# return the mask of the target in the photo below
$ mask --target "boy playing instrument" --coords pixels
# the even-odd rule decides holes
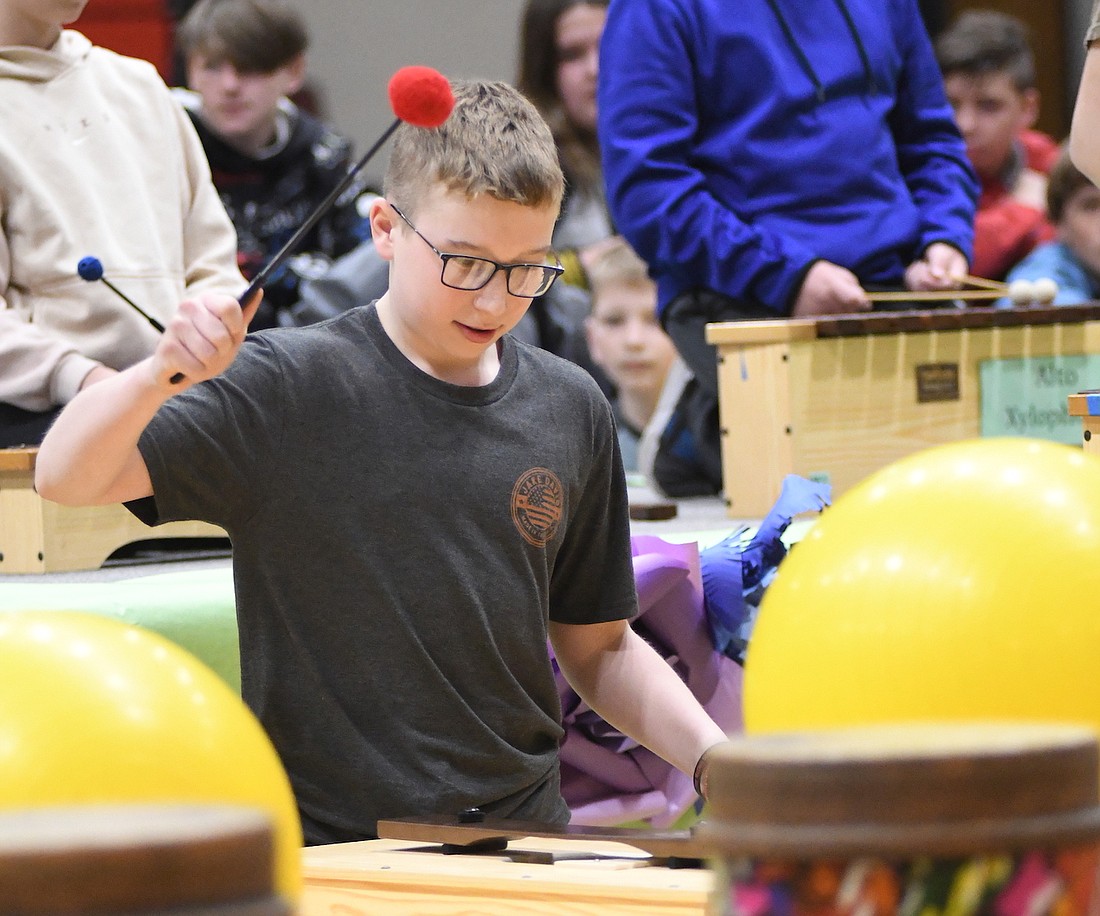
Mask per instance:
[[[224,526],[233,538],[244,695],[271,735],[295,787],[307,842],[336,842],[372,836],[378,818],[455,813],[475,805],[490,814],[563,823],[569,816],[558,787],[560,708],[545,641],[577,692],[608,721],[688,773],[724,735],[669,666],[627,624],[636,608],[624,477],[608,403],[583,370],[507,335],[559,272],[549,245],[564,186],[551,134],[529,102],[502,83],[459,83],[452,117],[439,129],[398,128],[384,190],[370,210],[375,245],[392,266],[388,292],[376,302],[307,328],[269,330],[243,339],[249,313],[225,296],[184,302],[152,358],[84,393],[54,426],[39,455],[37,484],[45,497],[74,505],[148,499],[133,508],[154,520],[201,516]]]

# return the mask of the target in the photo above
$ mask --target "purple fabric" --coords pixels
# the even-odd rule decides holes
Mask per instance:
[[[657,828],[670,826],[698,800],[689,775],[683,774],[609,725],[582,702],[555,666],[567,735],[561,749],[562,793],[571,810],[573,823],[612,825],[644,819]],[[631,625],[657,649],[682,678],[706,710],[729,735],[741,730],[741,667],[716,650],[705,615],[698,544],[673,544],[649,535],[631,538],[640,613]]]

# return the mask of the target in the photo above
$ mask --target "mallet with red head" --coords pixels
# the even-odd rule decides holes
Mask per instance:
[[[256,275],[237,300],[242,306],[250,301],[270,277],[297,248],[304,237],[350,186],[360,171],[377,153],[402,122],[421,128],[435,128],[444,123],[454,107],[454,97],[448,80],[433,68],[422,66],[406,66],[395,72],[388,83],[388,94],[391,107],[396,116],[393,122],[306,219],[285,244]],[[105,278],[102,263],[95,257],[87,256],[78,263],[78,275],[90,282],[101,280],[126,303],[146,318],[155,329],[163,333],[164,327]],[[175,384],[182,380],[182,373],[171,379]]]

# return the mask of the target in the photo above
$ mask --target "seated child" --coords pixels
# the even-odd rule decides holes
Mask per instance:
[[[1100,298],[1100,189],[1073,165],[1067,149],[1063,150],[1050,174],[1047,196],[1049,213],[1056,229],[1056,240],[1038,247],[1010,272],[1007,279],[1034,281],[1043,278],[1051,278],[1059,285],[1054,305],[1078,304]],[[1011,300],[998,300],[998,306],[1011,307]]]
[[[637,457],[639,438],[653,415],[671,365],[676,357],[675,347],[660,325],[656,312],[657,291],[645,264],[621,237],[615,237],[609,247],[600,252],[590,264],[588,275],[592,297],[591,313],[585,323],[588,349],[594,362],[606,375],[613,387],[612,401],[625,468],[630,471],[638,470]]]
[[[935,50],[944,78],[945,89],[967,147],[967,153],[982,185],[975,222],[975,241],[970,273],[990,279],[1003,279],[1008,271],[1038,244],[1054,236],[1045,213],[1046,175],[1058,154],[1056,140],[1032,129],[1039,112],[1039,94],[1035,81],[1035,63],[1025,24],[1009,14],[988,10],[976,10],[964,12],[936,41]]]
[[[307,33],[300,14],[284,0],[198,0],[182,21],[175,39],[186,64],[189,90],[176,90],[200,136],[212,169],[214,182],[237,231],[238,261],[247,279],[255,276],[349,171],[352,151],[350,142],[295,105],[288,97],[302,86],[306,69]],[[301,281],[321,275],[335,258],[351,250],[369,235],[369,225],[359,206],[362,185],[356,183],[324,214],[282,269],[265,284],[265,295],[251,329],[295,323],[291,308],[298,300]]]
[[[565,186],[552,136],[534,107],[506,83],[471,81],[455,85],[455,111],[432,131],[402,124],[395,133],[384,191],[369,210],[376,249],[392,265],[387,292],[375,303],[312,326],[244,334],[254,303],[243,312],[232,298],[212,295],[184,302],[152,357],[82,393],[54,424],[39,454],[35,481],[43,497],[71,504],[126,502],[150,522],[199,517],[223,526],[232,536],[244,697],[272,738],[293,785],[308,843],[332,843],[372,837],[379,818],[458,813],[475,806],[491,815],[565,823],[570,815],[560,790],[561,705],[547,646],[578,695],[608,722],[688,774],[705,796],[709,750],[726,737],[675,672],[628,624],[637,611],[625,481],[608,400],[585,370],[509,335],[529,306],[560,274],[550,243]]]

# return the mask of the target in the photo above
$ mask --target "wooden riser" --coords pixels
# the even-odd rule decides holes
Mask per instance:
[[[175,522],[151,528],[142,523],[120,505],[74,508],[61,506],[42,499],[33,489],[34,460],[38,452],[33,449],[0,450],[0,574],[61,572],[97,569],[118,548],[137,541],[165,538],[227,537],[223,529],[201,522]]]

